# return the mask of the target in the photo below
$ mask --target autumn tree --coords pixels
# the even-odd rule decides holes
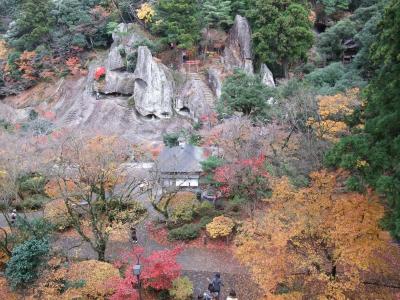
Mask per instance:
[[[130,155],[130,148],[128,144],[114,136],[98,136],[91,138],[79,138],[71,137],[61,144],[48,172],[54,178],[56,187],[53,191],[53,198],[60,198],[64,200],[72,226],[84,241],[88,242],[98,255],[98,259],[103,261],[105,257],[105,252],[110,233],[113,229],[128,223],[134,224],[139,222],[145,211],[135,200],[144,192],[138,187],[144,182],[144,178],[130,174],[124,169],[122,165]]]
[[[178,278],[182,267],[176,262],[177,255],[181,252],[181,248],[175,248],[171,250],[167,250],[155,251],[147,257],[143,257],[144,248],[136,247],[118,262],[118,265],[126,267],[123,279],[117,278],[110,279],[109,285],[115,288],[115,292],[111,299],[112,300],[118,300],[129,299],[134,300],[138,299],[138,291],[133,287],[137,287],[137,277],[135,276],[133,271],[134,265],[140,262],[143,269],[140,277],[142,286],[145,288],[152,288],[156,290],[163,290],[172,288],[174,280]]]
[[[304,298],[317,297],[332,299],[343,299],[368,295],[368,286],[373,285],[384,287],[392,278],[385,278],[393,267],[392,263],[398,260],[399,251],[391,242],[389,234],[380,229],[379,222],[384,213],[384,208],[374,193],[360,194],[343,192],[343,184],[347,174],[339,172],[335,173],[322,171],[311,174],[312,184],[308,187],[296,191],[286,178],[276,180],[273,185],[273,196],[268,201],[268,209],[260,212],[259,216],[252,221],[248,221],[241,230],[236,253],[239,259],[250,267],[254,278],[271,298],[285,291],[286,295],[290,295]]]
[[[265,156],[261,154],[259,156],[247,159],[235,161],[221,166],[215,170],[214,179],[218,185],[218,189],[227,197],[238,196],[248,201],[250,205],[250,211],[253,212],[256,207],[257,202],[266,196],[270,188],[269,183],[269,178],[270,176],[266,168],[265,160]]]
[[[314,120],[313,116],[309,118],[307,123],[313,128],[318,138],[327,140],[333,142],[338,141],[341,136],[348,135],[350,131],[347,120],[352,116],[356,109],[360,107],[361,103],[358,99],[359,93],[359,89],[352,89],[345,93],[341,93],[331,96],[321,96],[317,97],[318,103],[318,112],[319,118]]]

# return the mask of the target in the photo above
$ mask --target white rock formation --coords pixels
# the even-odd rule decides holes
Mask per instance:
[[[138,57],[135,71],[134,98],[136,110],[143,116],[152,117],[150,116],[155,116],[159,118],[170,118],[172,115],[172,106],[174,95],[174,82],[172,74],[166,66],[159,62],[153,59],[151,52],[146,46],[140,46],[138,49]]]
[[[260,74],[262,83],[269,87],[276,87],[272,72],[270,70],[265,63],[261,65]]]

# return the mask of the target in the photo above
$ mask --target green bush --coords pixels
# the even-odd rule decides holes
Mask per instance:
[[[199,226],[203,229],[205,229],[207,224],[211,223],[213,219],[213,217],[209,216],[204,216],[200,219]]]
[[[37,279],[39,267],[42,265],[45,260],[45,258],[48,254],[50,249],[49,243],[47,239],[31,239],[16,247],[14,249],[12,252],[12,256],[10,260],[7,264],[5,275],[9,283],[13,289],[25,287],[28,284],[33,282]]]
[[[175,229],[170,230],[168,234],[168,239],[172,241],[175,240],[182,240],[184,241],[196,239],[199,236],[200,232],[200,227],[196,224],[186,224],[182,226]]]
[[[55,228],[53,224],[47,220],[43,218],[36,218],[31,220],[25,219],[27,218],[18,217],[16,222],[16,226],[18,229],[18,238],[19,242],[24,242],[31,239],[42,239],[46,238],[52,234]]]
[[[169,290],[170,296],[171,296],[176,300],[190,300],[193,295],[193,284],[188,277],[184,276],[185,277],[180,277],[174,280],[173,283],[173,287]]]
[[[233,199],[229,200],[228,206],[229,210],[233,211],[234,212],[239,212],[241,208],[246,202],[246,200],[236,195],[235,195]]]
[[[29,197],[22,201],[22,207],[27,210],[37,210],[42,208],[50,199],[40,194],[36,194]]]
[[[21,191],[21,192],[25,192],[33,194],[39,194],[44,192],[44,187],[46,183],[46,179],[45,177],[38,174],[28,174],[19,178],[19,187]]]
[[[172,133],[168,134],[165,134],[163,137],[163,141],[165,145],[165,146],[170,147],[178,146],[179,144],[179,139],[180,135],[177,133]]]
[[[211,217],[215,216],[216,211],[215,210],[214,205],[208,201],[204,201],[197,207],[195,212],[197,216],[202,217],[208,216]]]

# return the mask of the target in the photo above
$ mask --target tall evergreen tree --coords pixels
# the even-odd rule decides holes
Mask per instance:
[[[191,48],[199,40],[200,36],[201,22],[200,23],[201,11],[198,0],[160,0],[157,5],[156,10],[157,11],[156,18],[153,28],[154,31],[164,36],[164,40],[169,43],[177,44],[181,48]]]
[[[19,50],[32,50],[37,46],[45,42],[49,35],[53,21],[51,14],[51,10],[54,3],[50,0],[22,0],[18,8],[17,20],[11,23],[6,35],[8,40],[11,45]]]
[[[248,9],[247,14],[252,23],[253,35],[255,46],[255,51],[261,61],[271,63],[278,63],[282,65],[286,77],[287,77],[289,64],[306,58],[307,51],[311,48],[313,41],[313,36],[311,24],[308,18],[308,11],[303,4],[304,1],[298,0],[250,0],[249,11]]]
[[[217,28],[226,28],[233,23],[232,10],[232,2],[229,0],[204,0],[202,7],[204,20],[208,27]]]
[[[353,170],[356,176],[354,180],[365,180],[373,186],[380,192],[387,195],[389,212],[384,223],[396,238],[400,240],[400,55],[400,0],[391,0],[385,11],[383,20],[380,24],[378,38],[371,48],[371,57],[378,68],[374,77],[366,91],[367,105],[365,113],[365,131],[361,133],[342,139],[330,152],[327,156],[328,165],[338,166]]]

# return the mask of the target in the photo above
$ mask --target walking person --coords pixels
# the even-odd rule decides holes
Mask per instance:
[[[229,294],[229,295],[226,300],[238,300],[237,295],[236,297],[236,292],[233,290],[231,290]]]
[[[216,273],[211,283],[213,287],[213,289],[216,295],[215,299],[218,300],[220,299],[221,290],[221,286],[223,286],[224,285],[222,281],[220,273]]]
[[[14,226],[15,226],[17,215],[16,211],[14,208],[11,213],[11,225]]]
[[[135,245],[136,244],[138,243],[136,228],[132,226],[131,227],[130,229],[131,233],[131,239]]]

